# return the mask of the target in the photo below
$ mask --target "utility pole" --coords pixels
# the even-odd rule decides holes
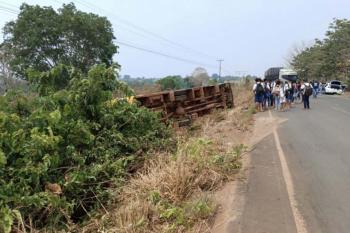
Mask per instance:
[[[224,60],[223,59],[219,59],[217,60],[219,63],[219,78],[221,78],[221,72],[222,66],[221,65]]]

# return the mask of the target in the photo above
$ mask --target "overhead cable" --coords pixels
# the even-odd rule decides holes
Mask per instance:
[[[215,65],[207,64],[197,61],[179,57],[171,55],[161,52],[145,48],[139,46],[133,45],[127,42],[119,41],[121,40],[116,40],[117,44],[118,44],[135,49],[146,52],[161,56],[176,60],[192,64],[205,66],[215,68],[213,67],[217,68],[216,67]]]

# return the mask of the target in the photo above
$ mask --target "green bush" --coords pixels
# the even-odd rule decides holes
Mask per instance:
[[[186,88],[188,88],[189,85],[185,81],[181,76],[167,76],[157,81],[157,84],[159,84],[161,88],[161,90],[176,90]]]
[[[42,73],[30,72],[30,81],[37,86],[39,94],[31,94],[11,93],[0,97],[0,178],[0,222],[6,222],[0,232],[10,231],[8,225],[21,221],[18,216],[26,223],[31,222],[35,228],[50,227],[64,227],[67,223],[84,219],[88,212],[109,201],[113,190],[121,185],[127,177],[129,168],[137,162],[140,154],[153,148],[158,148],[168,141],[170,134],[169,129],[161,123],[157,114],[121,99],[116,100],[111,97],[114,92],[125,95],[131,94],[130,90],[118,80],[114,67],[106,68],[103,64],[93,67],[86,76],[76,70],[63,66],[59,66],[50,71]],[[52,190],[51,186],[58,188],[58,190]]]

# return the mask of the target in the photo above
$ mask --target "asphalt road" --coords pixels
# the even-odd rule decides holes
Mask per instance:
[[[276,127],[279,142],[277,143],[273,133],[265,137],[257,146],[251,156],[251,169],[247,184],[244,191],[245,202],[241,217],[227,228],[228,232],[261,233],[307,232],[350,233],[350,98],[336,96],[322,96],[316,99],[311,99],[311,110],[303,110],[300,104],[288,112],[272,112],[273,117],[287,119]],[[300,213],[300,217],[305,224],[304,228],[299,226],[295,211]],[[281,151],[290,176],[286,178],[281,155]],[[262,113],[261,117],[267,117],[267,113]]]

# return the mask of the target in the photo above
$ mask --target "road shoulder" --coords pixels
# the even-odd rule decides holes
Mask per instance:
[[[243,162],[244,166],[239,179],[226,185],[221,194],[226,196],[226,203],[221,204],[222,208],[215,222],[212,232],[242,232],[246,233],[255,232],[267,232],[271,233],[290,232],[298,232],[295,223],[288,194],[274,137],[273,130],[279,123],[283,122],[283,119],[279,119],[271,118],[268,112],[257,114],[255,121],[254,134],[249,143],[253,149],[249,155],[245,157]]]

